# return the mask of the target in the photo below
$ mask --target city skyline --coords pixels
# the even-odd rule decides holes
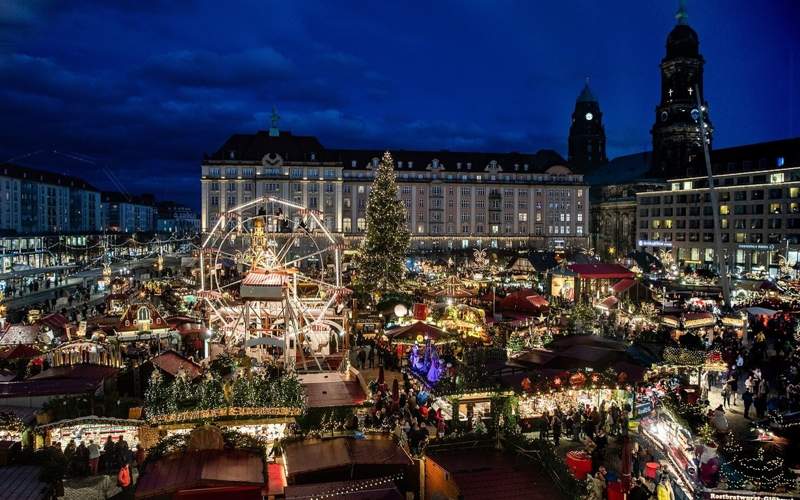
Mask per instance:
[[[435,5],[428,11],[374,12],[351,6],[333,13],[328,5],[241,4],[241,8],[216,11],[210,4],[192,3],[176,18],[173,6],[120,4],[110,7],[85,2],[68,6],[19,2],[0,13],[4,33],[0,42],[1,83],[0,110],[18,118],[0,125],[2,160],[23,156],[19,163],[85,177],[102,188],[112,188],[101,169],[110,167],[132,193],[150,192],[199,208],[199,186],[195,179],[203,153],[214,152],[231,132],[251,133],[268,128],[272,105],[278,108],[281,129],[316,136],[328,148],[438,149],[503,152],[554,149],[566,158],[570,114],[587,74],[604,114],[609,157],[651,149],[650,129],[659,92],[658,64],[664,55],[664,38],[675,23],[676,1],[656,5],[575,3],[539,6],[509,5],[501,12],[480,4]],[[795,136],[799,122],[795,105],[798,38],[790,26],[798,7],[788,2],[771,2],[756,9],[748,3],[688,2],[689,24],[698,32],[706,66],[706,95],[715,121],[715,148]],[[94,164],[46,154],[24,156],[40,150],[55,150],[94,157]],[[608,32],[614,22],[627,24],[626,30]],[[570,26],[554,20],[574,19]],[[217,28],[223,35],[207,36]]]

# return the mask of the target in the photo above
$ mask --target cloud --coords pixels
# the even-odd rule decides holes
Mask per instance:
[[[150,79],[191,87],[227,87],[245,85],[257,85],[266,81],[272,81],[287,78],[293,74],[294,66],[288,58],[271,47],[263,47],[239,52],[223,53],[201,50],[186,50],[171,52],[154,56],[145,64],[143,71]]]

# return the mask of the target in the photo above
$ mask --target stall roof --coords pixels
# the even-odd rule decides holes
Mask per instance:
[[[408,466],[412,464],[411,458],[390,438],[368,439],[358,439],[346,437],[313,441],[299,441],[286,444],[284,448],[284,457],[288,478],[301,474],[358,465],[387,465]]]
[[[530,462],[521,456],[485,448],[463,450],[431,451],[428,456],[447,471],[455,481],[459,488],[460,498],[468,499],[500,498],[505,499],[548,500],[561,497],[556,486],[541,467],[532,467]]]
[[[12,347],[0,351],[0,359],[10,360],[21,359],[29,359],[41,355],[41,350],[26,344],[17,344]]]
[[[439,340],[445,340],[452,335],[438,328],[421,321],[417,321],[409,325],[386,331],[386,336],[393,341],[404,340],[411,341],[415,340],[418,336],[426,337],[435,342]]]
[[[146,498],[164,496],[169,496],[181,490],[233,486],[248,486],[261,487],[265,486],[265,464],[259,454],[241,450],[216,450],[187,451],[165,457],[150,465],[145,473],[139,478],[136,489],[135,498]]]
[[[40,480],[41,468],[37,466],[29,465],[0,466],[0,484],[3,488],[3,498],[22,500],[35,500],[49,498],[52,488],[46,483]]]
[[[633,287],[637,282],[633,279],[627,278],[618,282],[611,287],[611,289],[614,294],[618,294],[623,292]]]
[[[294,500],[320,498],[333,498],[347,500],[401,500],[405,498],[392,481],[381,485],[374,485],[375,480],[357,480],[330,482],[304,485],[291,485],[286,487],[284,491],[284,499],[289,500]]]
[[[38,335],[41,330],[39,326],[33,325],[9,325],[5,331],[0,336],[0,345],[27,344],[33,344],[37,342]]]
[[[633,278],[635,274],[623,266],[616,264],[609,264],[600,263],[596,264],[573,264],[568,267],[582,279],[620,279]]]
[[[778,311],[762,307],[750,307],[746,309],[748,314],[755,316],[771,316],[775,315]]]
[[[612,295],[606,298],[596,305],[598,307],[609,310],[614,308],[618,305],[619,301],[616,297]]]
[[[158,368],[174,377],[178,375],[179,372],[182,368],[191,381],[202,375],[203,371],[200,365],[188,358],[172,350],[168,350],[158,355],[151,359],[152,364]]]
[[[366,400],[366,396],[357,379],[351,376],[344,376],[338,372],[322,372],[324,373],[301,374],[299,378],[304,387],[307,400],[307,406],[313,408],[343,406],[356,406],[361,404]]]
[[[0,405],[0,414],[9,413],[15,415],[26,424],[29,424],[35,421],[36,417],[35,416],[36,409],[27,407],[16,406],[12,406]]]

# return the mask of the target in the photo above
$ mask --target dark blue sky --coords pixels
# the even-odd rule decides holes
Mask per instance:
[[[19,163],[83,176],[103,188],[114,187],[102,170],[109,168],[131,193],[147,192],[199,206],[199,165],[203,153],[217,149],[229,134],[267,128],[270,109],[274,104],[282,117],[281,127],[297,134],[317,135],[326,146],[525,151],[552,148],[564,154],[571,110],[587,74],[604,113],[609,157],[647,149],[659,90],[659,64],[678,3],[669,0],[459,1],[420,2],[111,0],[77,1],[0,0],[0,161],[40,150],[70,151],[98,159],[95,164],[70,160],[58,155],[40,154],[18,159]],[[706,93],[716,131],[715,146],[726,146],[794,136],[800,132],[800,1],[689,0],[689,24],[698,31],[706,62]]]

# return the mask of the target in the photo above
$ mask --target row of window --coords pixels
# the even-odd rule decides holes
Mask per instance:
[[[662,233],[658,232],[650,233],[642,232],[639,239],[648,240],[672,242],[695,242],[714,243],[714,232],[669,233]],[[732,233],[725,232],[721,234],[721,243],[728,243],[732,242],[739,243],[780,243],[793,236],[780,233],[767,233],[766,237],[761,233],[741,233],[743,232]]]

